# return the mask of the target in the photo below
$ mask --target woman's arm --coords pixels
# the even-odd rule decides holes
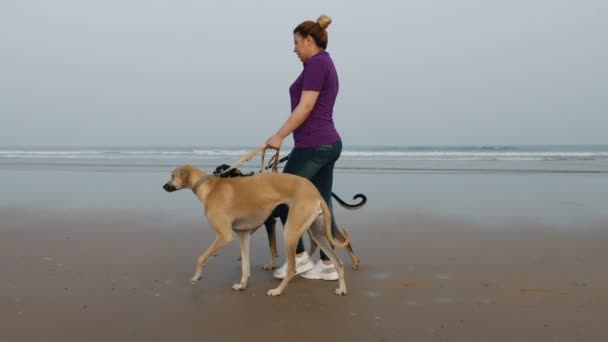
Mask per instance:
[[[304,90],[302,93],[300,101],[288,119],[275,134],[266,141],[266,145],[271,148],[278,149],[282,143],[282,141],[303,123],[312,111],[319,95],[319,91]]]

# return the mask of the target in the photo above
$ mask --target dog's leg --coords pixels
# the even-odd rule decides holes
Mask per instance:
[[[216,238],[212,245],[199,257],[195,274],[191,279],[192,283],[196,283],[200,281],[202,274],[203,268],[208,258],[213,255],[231,241],[233,237],[231,227],[229,222],[227,225],[218,226],[212,225],[217,234]],[[215,227],[224,227],[222,228],[217,228]]]
[[[284,235],[285,253],[287,264],[286,275],[281,282],[278,287],[270,290],[266,293],[270,296],[276,296],[280,295],[288,284],[291,279],[295,276],[296,265],[295,260],[296,249],[299,239],[302,234],[298,231],[306,228],[298,229],[291,228],[294,220],[295,222],[295,214],[291,223],[289,217],[284,228]]]
[[[271,217],[264,223],[266,229],[269,242],[271,257],[271,262],[262,267],[266,270],[273,270],[275,267],[275,261],[278,255],[277,251],[276,242],[276,232],[275,234],[276,220]]]
[[[308,230],[307,230],[310,241],[310,245],[309,254],[311,257],[316,251],[318,246],[317,244],[312,237],[310,229]]]
[[[237,291],[246,289],[249,277],[251,276],[250,271],[250,249],[249,251],[251,232],[249,231],[239,231],[238,234],[240,239],[241,255],[242,276],[240,282],[232,286],[232,289]]]
[[[316,241],[316,242],[324,253],[328,256],[336,268],[338,272],[339,276],[339,287],[335,291],[335,295],[346,295],[347,292],[344,275],[344,267],[343,263],[335,253],[326,237],[325,232],[323,216],[321,214],[313,223],[310,229],[311,233],[311,238]]]
[[[349,254],[352,264],[353,271],[354,270],[358,270],[360,262],[353,249],[351,244],[349,243],[346,247],[347,251]],[[345,238],[341,229],[336,229],[337,235],[339,235],[338,241],[343,241],[346,239]]]
[[[315,217],[312,213],[316,212],[316,208],[312,208],[308,209],[302,205],[299,205],[297,211],[295,211],[289,216],[284,228],[284,234],[285,254],[287,261],[286,275],[277,288],[269,290],[267,294],[271,296],[277,296],[281,294],[291,279],[295,276],[296,272],[295,254],[297,245],[300,238],[306,230],[311,224]]]
[[[289,282],[295,275],[295,266],[296,268],[295,259],[295,255],[297,243],[297,236],[295,240],[290,237],[289,240],[286,233],[285,242],[285,253],[287,261],[287,266],[286,275],[281,282],[278,287],[270,290],[266,293],[270,296],[279,296],[283,291]]]
[[[256,232],[259,227],[256,228],[251,230],[250,231],[250,235],[252,235]],[[241,261],[242,259],[240,252],[238,258],[237,256],[237,261]]]
[[[358,258],[355,254],[350,243],[349,243],[347,247],[347,252],[348,252],[351,259],[352,265],[352,269],[355,270],[359,270],[359,267],[360,263]]]
[[[350,243],[346,246],[346,248],[352,262],[352,266],[353,270],[358,270],[360,262],[353,249]],[[317,247],[318,247],[316,242],[312,238],[310,230],[308,231],[310,238],[310,243],[311,245],[309,251],[309,255],[313,255],[316,251]],[[341,230],[340,229],[336,230],[336,231],[338,235],[337,240],[341,242],[345,240],[345,238]]]

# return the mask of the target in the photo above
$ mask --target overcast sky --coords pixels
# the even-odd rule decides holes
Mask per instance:
[[[303,67],[293,52],[292,29],[303,20],[315,19],[321,14],[331,15],[328,50],[338,70],[341,85],[333,117],[346,145],[439,145],[608,144],[608,1],[599,0],[526,0],[492,1],[485,0],[373,1],[237,1],[21,0],[0,2],[0,146],[175,146],[260,145],[273,134],[290,114],[288,88]]]

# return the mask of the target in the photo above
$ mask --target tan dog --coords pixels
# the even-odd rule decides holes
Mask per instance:
[[[264,223],[267,233],[270,248],[271,262],[263,266],[264,269],[271,270],[275,268],[275,261],[278,255],[277,251],[275,230],[277,218],[279,217],[279,213],[275,210]],[[246,177],[254,175],[256,173],[252,172],[246,174],[242,173],[239,169],[235,168],[231,169],[229,165],[223,164],[215,168],[213,174],[223,178]],[[344,208],[350,210],[356,210],[364,206],[367,201],[367,197],[363,194],[356,194],[352,199],[360,199],[360,203],[352,204],[347,203],[334,193],[332,192],[332,197]],[[358,271],[360,262],[353,249],[350,243],[346,247],[352,262],[352,268]],[[313,255],[316,249],[316,244],[311,240],[311,248],[308,254]],[[342,234],[341,230],[337,228],[336,233],[339,240],[344,241],[345,238]]]
[[[337,269],[339,276],[339,288],[334,292],[338,295],[346,295],[347,291],[344,278],[344,266],[330,246],[345,247],[349,242],[349,233],[344,231],[345,240],[341,243],[335,241],[331,233],[331,215],[327,205],[314,185],[306,178],[283,173],[262,173],[251,177],[221,178],[209,175],[189,165],[176,168],[172,173],[171,179],[162,187],[169,192],[187,188],[192,190],[204,206],[208,222],[217,235],[212,245],[199,257],[195,274],[192,279],[193,284],[201,280],[203,268],[208,258],[216,253],[232,240],[233,230],[239,235],[241,246],[242,277],[239,283],[233,285],[233,290],[245,290],[250,274],[249,251],[250,235],[265,222],[277,205],[284,204],[289,206],[290,212],[284,228],[284,240],[287,263],[287,274],[278,287],[267,291],[267,295],[276,296],[281,294],[295,273],[295,252],[298,241],[302,234],[308,230],[310,237],[329,257]]]

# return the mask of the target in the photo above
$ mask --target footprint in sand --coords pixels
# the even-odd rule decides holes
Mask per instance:
[[[435,301],[440,304],[451,304],[455,301],[451,298],[447,297],[439,297],[441,298],[437,298]]]
[[[382,280],[388,279],[392,276],[388,273],[377,273],[370,275],[370,278],[380,280]]]
[[[413,300],[408,300],[406,303],[408,306],[413,307],[417,306],[418,305],[417,301]]]

